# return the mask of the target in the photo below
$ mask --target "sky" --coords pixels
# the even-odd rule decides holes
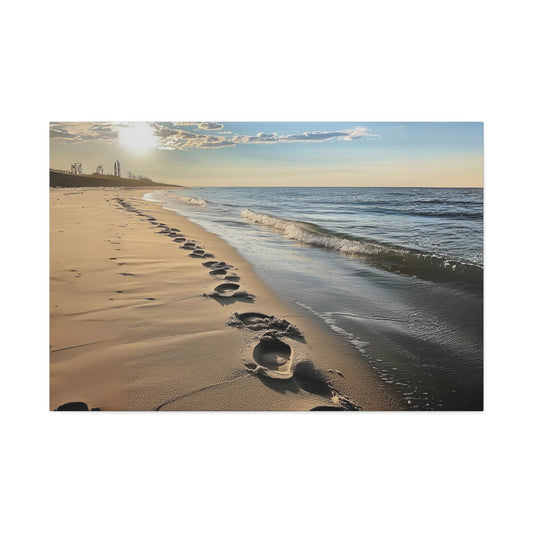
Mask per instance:
[[[113,161],[120,160],[123,177],[128,171],[165,183],[189,186],[308,186],[483,187],[483,124],[473,122],[167,122],[50,122],[50,168],[68,170],[73,162],[83,162],[83,173],[92,173],[102,163],[105,173],[113,174]]]

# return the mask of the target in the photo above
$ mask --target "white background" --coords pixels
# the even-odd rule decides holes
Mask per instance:
[[[531,530],[531,516],[525,511],[531,476],[529,422],[531,418],[530,273],[531,35],[526,2],[430,1],[275,1],[117,2],[94,0],[88,3],[60,1],[10,3],[3,7],[0,36],[2,48],[2,150],[3,330],[1,404],[3,413],[2,462],[3,508],[0,526],[11,533],[49,530],[54,532],[271,531],[452,532]],[[164,413],[57,414],[48,412],[48,122],[58,120],[170,120],[484,121],[485,125],[486,286],[485,307],[485,368],[486,404],[484,413],[359,413],[343,416],[333,413]]]

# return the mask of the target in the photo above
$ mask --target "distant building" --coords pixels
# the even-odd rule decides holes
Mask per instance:
[[[120,177],[121,175],[120,163],[117,159],[114,163],[114,175]]]
[[[71,166],[70,173],[78,175],[83,173],[82,168],[82,163],[78,162],[76,163],[72,163]]]
[[[96,169],[96,174],[104,175],[102,174],[104,174],[103,165],[101,164],[99,164]]]

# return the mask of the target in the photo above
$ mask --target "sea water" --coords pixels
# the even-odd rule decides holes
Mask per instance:
[[[378,376],[401,397],[407,409],[483,409],[483,189],[403,188],[202,188],[150,192],[145,197],[177,212],[227,241],[245,257],[274,292],[293,301],[303,312],[312,314],[352,345],[355,357],[363,357]]]

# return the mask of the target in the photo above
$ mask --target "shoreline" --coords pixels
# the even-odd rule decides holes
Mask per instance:
[[[338,338],[315,318],[274,295],[245,260],[225,241],[201,228],[184,217],[142,198],[151,189],[50,189],[50,351],[50,410],[69,402],[82,401],[90,407],[105,410],[173,410],[282,411],[345,408],[368,410],[402,410],[400,402],[344,340]],[[291,379],[279,379],[257,373],[257,362],[269,359],[259,348],[258,333],[245,328],[230,327],[226,324],[235,313],[256,312],[286,320],[302,331],[303,339],[284,336],[279,339],[290,348]],[[193,256],[151,222],[177,228],[190,241],[194,241],[217,261],[223,261],[234,266],[230,273],[238,278],[239,291],[254,294],[256,299],[205,296],[226,280],[210,275],[201,257]]]

